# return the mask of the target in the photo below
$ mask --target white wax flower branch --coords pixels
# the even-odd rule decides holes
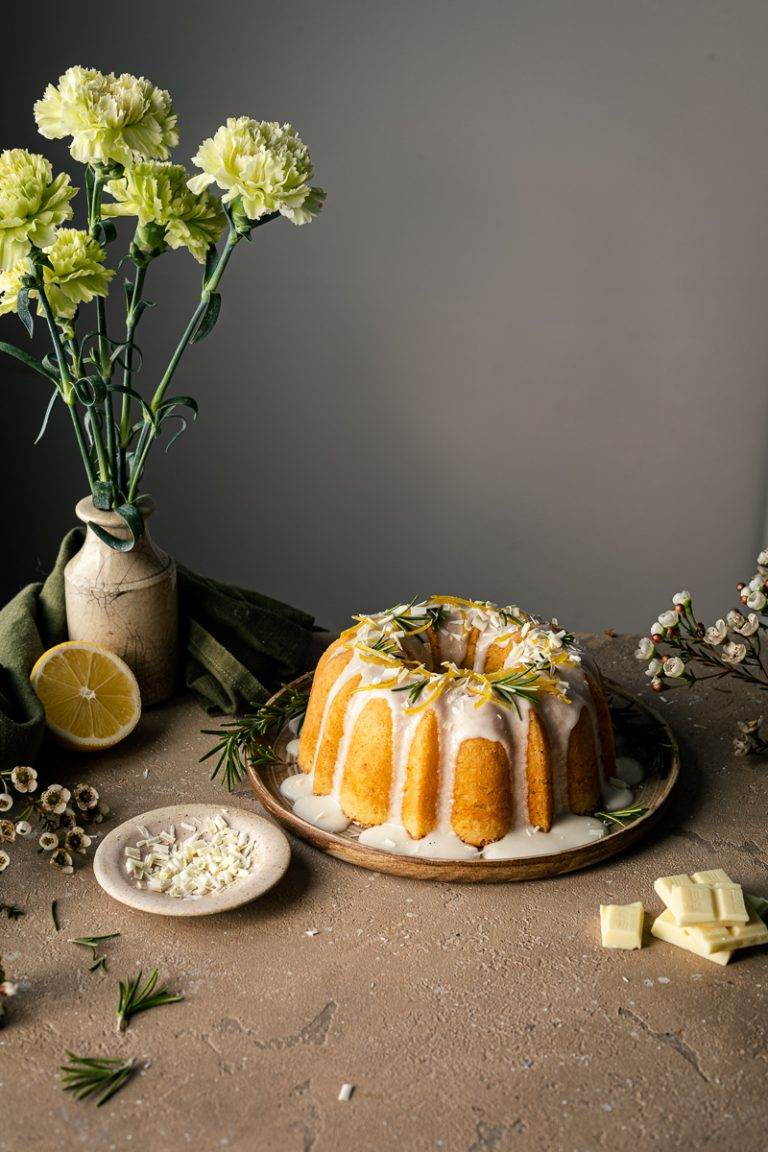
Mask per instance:
[[[291,125],[232,117],[200,146],[192,162],[201,171],[195,176],[169,158],[180,137],[170,95],[145,79],[73,67],[46,89],[34,110],[39,132],[48,139],[69,138],[71,157],[84,165],[85,229],[69,227],[76,191],[67,174],[55,175],[47,158],[18,148],[0,152],[0,315],[16,311],[31,338],[34,324],[31,303],[47,327],[53,351],[40,359],[6,341],[0,347],[52,384],[52,393],[37,440],[44,434],[51,412],[59,401],[67,406],[95,506],[117,511],[130,531],[126,541],[91,523],[92,529],[112,548],[128,551],[143,532],[139,488],[152,444],[175,422],[179,424],[167,447],[186,429],[188,417],[197,418],[198,404],[191,396],[167,394],[186,347],[210,333],[221,310],[220,283],[235,247],[256,228],[282,216],[298,226],[310,222],[320,210],[326,193],[311,184],[313,168],[308,150]],[[143,395],[135,388],[142,357],[135,340],[137,327],[152,302],[143,295],[150,263],[166,252],[184,247],[204,267],[198,303],[151,395]],[[106,301],[116,270],[107,265],[107,248],[117,237],[115,218],[134,217],[137,224],[127,252],[116,265],[133,264],[132,278],[124,280],[125,332],[119,340],[108,333]],[[81,308],[93,303],[96,321],[82,334]],[[210,191],[214,184],[223,191],[221,198]]]
[[[647,665],[645,672],[654,691],[661,692],[678,686],[711,681],[717,685],[728,679],[747,682],[768,691],[768,550],[763,550],[757,558],[757,573],[748,581],[737,585],[742,608],[730,610],[709,627],[696,618],[690,592],[682,591],[674,595],[671,609],[664,610],[652,625],[649,634],[639,641],[635,656]],[[751,721],[741,735],[757,734],[759,723],[753,728]]]

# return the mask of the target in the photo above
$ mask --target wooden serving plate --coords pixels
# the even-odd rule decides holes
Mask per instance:
[[[298,770],[295,764],[283,761],[286,745],[294,736],[284,728],[271,743],[280,759],[277,763],[257,766],[249,763],[248,774],[251,785],[261,803],[278,821],[300,837],[333,857],[375,871],[415,879],[451,882],[499,882],[522,881],[554,876],[586,868],[624,851],[646,835],[659,819],[679,776],[680,765],[677,741],[667,723],[656,711],[614,682],[606,679],[605,684],[617,733],[624,737],[628,754],[639,760],[649,771],[649,775],[635,790],[634,804],[645,808],[644,814],[625,826],[612,829],[601,839],[587,845],[553,854],[506,860],[435,860],[400,855],[361,845],[358,841],[359,829],[353,825],[341,833],[327,833],[295,815],[289,802],[280,792],[281,781]],[[269,704],[278,704],[289,689],[307,690],[311,675],[306,675],[285,686],[271,698]]]

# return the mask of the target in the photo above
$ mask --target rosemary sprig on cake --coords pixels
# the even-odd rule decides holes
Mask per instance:
[[[117,1031],[124,1031],[133,1016],[153,1008],[183,1001],[183,995],[172,993],[165,987],[156,988],[159,973],[156,967],[151,972],[142,986],[143,971],[140,969],[134,978],[118,982]]]
[[[264,737],[280,729],[289,721],[304,714],[309,696],[308,690],[298,690],[287,685],[279,701],[262,705],[255,713],[232,721],[215,730],[203,730],[203,734],[218,737],[217,743],[200,759],[201,763],[215,756],[217,760],[210,777],[214,781],[220,774],[228,790],[232,791],[241,784],[246,774],[248,759],[258,766],[278,761],[277,757],[270,747],[262,742]]]
[[[63,1091],[72,1092],[78,1100],[93,1096],[97,1096],[97,1107],[101,1107],[124,1086],[138,1068],[133,1061],[104,1057],[96,1058],[80,1057],[68,1050],[66,1054],[68,1062],[60,1067]]]

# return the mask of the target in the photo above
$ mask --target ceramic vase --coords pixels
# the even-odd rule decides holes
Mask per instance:
[[[153,542],[145,522],[154,509],[153,502],[146,498],[141,502],[145,525],[144,535],[131,551],[121,552],[108,547],[89,527],[81,550],[67,563],[64,574],[66,610],[69,638],[97,643],[122,656],[137,677],[144,706],[160,703],[170,697],[176,689],[178,674],[178,606],[175,562]],[[76,505],[76,514],[84,523],[95,522],[116,537],[128,538],[129,534],[124,521],[112,511],[98,510],[89,496]]]

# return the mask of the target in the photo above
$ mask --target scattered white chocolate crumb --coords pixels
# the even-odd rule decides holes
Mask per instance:
[[[339,1092],[338,1099],[340,1101],[349,1101],[354,1091],[355,1087],[352,1083],[343,1083]]]
[[[137,826],[142,838],[124,849],[124,865],[129,877],[139,886],[146,882],[146,889],[173,897],[197,899],[204,895],[222,890],[238,880],[250,876],[255,860],[255,845],[248,833],[232,829],[224,815],[219,812],[198,826],[197,822],[180,824],[186,837],[177,837],[175,825],[152,836],[142,824]]]
[[[313,928],[306,931],[305,934],[306,936],[311,937],[317,936],[319,933],[319,929]]]

